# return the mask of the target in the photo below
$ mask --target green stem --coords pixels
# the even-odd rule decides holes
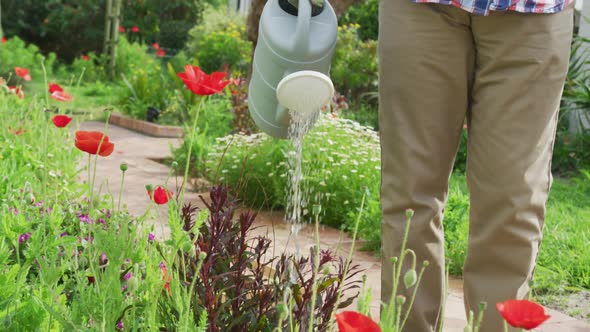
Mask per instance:
[[[418,277],[416,284],[415,284],[413,293],[407,310],[399,330],[403,332],[403,328],[408,318],[413,305],[414,304],[418,289],[419,286],[426,268],[427,267],[423,265]],[[415,255],[413,251],[411,252]],[[401,313],[401,309],[400,307],[400,311]]]
[[[102,137],[97,148],[96,154],[94,160],[92,180],[90,196],[89,211],[89,217],[92,210],[93,202],[94,187],[96,176],[96,167],[102,145],[105,139],[108,128],[109,122],[110,112],[107,111],[106,116],[105,126]]]
[[[47,141],[48,131],[48,123],[45,110],[43,113],[43,124],[44,122],[43,130],[43,134],[44,138],[43,143],[43,160],[42,181],[42,191],[43,199],[46,200],[46,194],[48,167],[47,157],[48,151],[48,145]],[[44,76],[45,87],[46,109],[48,110],[50,105],[49,102],[49,94],[48,85],[47,72],[44,63],[42,59],[41,64]]]
[[[121,201],[123,188],[124,185],[125,171],[123,171],[122,174],[121,184],[120,187],[118,199],[118,203],[117,210],[119,214],[120,212]]]
[[[179,196],[179,202],[178,206],[179,212],[182,207],[183,203],[186,184],[189,170],[192,152],[193,143],[194,141],[194,137],[200,112],[206,97],[201,97],[194,119],[192,127],[190,134],[190,139],[184,175],[181,186],[181,192]]]
[[[409,232],[411,217],[407,217],[406,222],[404,234],[402,241],[401,249],[400,254],[400,258],[398,262],[399,266],[397,273],[394,278],[395,281],[399,280],[403,267],[404,259],[406,254],[406,250],[405,250],[409,233]],[[399,283],[394,283],[393,295],[394,297],[397,293]]]
[[[353,254],[357,235],[361,217],[363,213],[366,196],[366,194],[363,194],[359,211],[359,213],[355,222],[353,233],[351,246],[349,252],[345,265],[343,272],[343,276],[341,282],[343,285],[349,270]],[[338,308],[342,294],[342,289],[345,287],[341,287],[338,292],[337,298],[335,303],[334,308]]]
[[[318,275],[320,256],[320,250],[319,227],[319,212],[315,214],[315,226],[316,244],[315,253],[314,270],[313,274],[314,278],[312,288],[312,293],[310,315],[311,319],[310,320],[308,328],[308,332],[313,332],[314,328],[314,324],[315,320],[314,319],[315,315],[314,314],[316,302],[317,290],[318,286],[317,285]]]

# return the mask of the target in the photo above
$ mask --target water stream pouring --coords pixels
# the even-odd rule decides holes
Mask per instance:
[[[328,76],[337,36],[337,18],[329,2],[325,0],[269,0],[263,10],[260,21],[258,43],[254,53],[252,77],[250,81],[248,98],[249,110],[257,126],[266,133],[276,138],[287,138],[289,134],[289,127],[292,121],[292,112],[311,113],[302,115],[314,122],[321,107],[328,104],[334,92],[333,84]]]

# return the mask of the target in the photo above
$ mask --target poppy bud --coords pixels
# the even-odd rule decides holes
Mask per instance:
[[[396,298],[396,303],[401,306],[402,305],[406,302],[406,297],[402,295],[398,295]]]
[[[207,253],[203,252],[202,251],[199,255],[199,260],[205,260],[207,256]]]
[[[128,169],[128,165],[125,163],[121,163],[120,165],[120,169],[122,172],[126,172]]]
[[[151,184],[149,184],[145,186],[146,190],[149,192],[153,191],[153,185]]]
[[[404,284],[406,288],[410,288],[414,286],[416,284],[417,280],[417,274],[415,270],[413,269],[411,269],[406,272],[404,276]]]
[[[129,291],[133,293],[133,292],[137,291],[137,290],[139,286],[139,281],[137,277],[136,276],[132,276],[127,282],[128,288]]]
[[[26,202],[29,202],[30,204],[34,204],[35,200],[35,196],[31,193],[27,193],[27,195],[25,197]]]
[[[176,168],[178,167],[178,162],[176,161],[174,161],[171,163],[171,167],[175,169]]]
[[[406,216],[408,219],[412,218],[414,214],[414,210],[410,209],[407,209],[406,212]]]

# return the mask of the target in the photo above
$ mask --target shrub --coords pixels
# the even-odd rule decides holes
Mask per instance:
[[[363,195],[368,192],[372,198],[378,197],[380,178],[379,142],[375,132],[350,120],[334,118],[330,115],[322,117],[317,125],[304,139],[303,158],[303,168],[311,171],[303,175],[303,190],[310,199],[306,205],[320,204],[322,208],[321,221],[331,226],[349,228],[354,225],[355,215],[349,215],[348,211],[360,206]],[[213,180],[218,179],[239,190],[246,204],[257,207],[261,206],[284,207],[288,176],[288,163],[287,156],[291,148],[287,140],[274,140],[263,134],[247,136],[238,134],[218,139],[207,159],[208,177]],[[305,217],[309,221],[311,211],[304,211]],[[379,224],[380,220],[373,220],[372,225]]]
[[[147,107],[154,107],[160,110],[167,108],[168,99],[167,97],[170,92],[165,89],[166,85],[166,78],[162,73],[160,61],[150,54],[146,53],[147,46],[135,43],[130,43],[124,38],[120,38],[117,59],[117,72],[121,77],[127,88],[126,92],[122,97],[120,103],[121,103],[123,112],[135,118],[146,120]]]
[[[56,56],[51,52],[47,57],[42,54],[37,46],[31,44],[27,46],[24,41],[17,37],[12,37],[5,43],[0,44],[0,76],[7,78],[12,73],[13,81],[8,83],[15,83],[17,80],[15,77],[13,69],[17,66],[29,69],[32,77],[41,80],[43,79],[43,74],[41,64],[44,58],[48,75],[52,75],[55,64]],[[19,80],[18,79],[18,84],[22,84],[25,83]]]
[[[186,49],[187,53],[192,55],[196,54],[199,49],[202,38],[215,32],[226,30],[229,24],[232,23],[236,26],[245,26],[245,19],[233,11],[229,10],[227,6],[215,6],[210,4],[205,7],[203,14],[203,18],[198,25],[196,25],[188,32],[189,36],[186,45]]]
[[[205,160],[211,146],[214,142],[216,138],[226,136],[232,132],[232,124],[233,116],[230,111],[231,105],[228,99],[225,95],[208,98],[207,102],[204,106],[199,117],[197,132],[191,134],[194,140],[193,147],[193,151],[191,157],[191,176],[203,176],[205,168]],[[172,150],[174,160],[180,165],[186,165],[186,158],[190,141],[190,131],[188,127],[192,122],[189,117],[185,123],[186,132],[188,133],[180,147]]]
[[[339,27],[336,49],[332,62],[331,77],[335,85],[335,89],[344,95],[355,104],[360,102],[364,94],[377,91],[378,85],[377,42],[372,40],[362,41],[358,35],[358,25],[348,25]]]
[[[378,18],[379,0],[365,0],[362,4],[358,5],[350,6],[348,10],[339,18],[339,24],[343,26],[353,24],[358,24],[359,26],[358,30],[359,38],[362,40],[378,40]]]
[[[248,72],[250,64],[252,52],[252,44],[244,38],[245,30],[245,26],[238,26],[230,22],[224,30],[215,31],[202,37],[199,42],[197,51],[195,55],[202,69],[206,72],[218,71],[226,67],[243,74]]]

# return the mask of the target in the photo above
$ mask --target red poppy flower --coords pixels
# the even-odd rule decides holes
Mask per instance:
[[[159,57],[163,57],[167,54],[166,53],[163,49],[158,49],[156,53],[156,56]]]
[[[151,45],[154,49],[159,50],[160,48],[160,47],[159,43],[155,42],[157,43],[154,43]]]
[[[132,26],[131,29],[132,32],[136,33],[140,32],[140,29],[136,26]]]
[[[149,197],[157,204],[160,205],[166,204],[173,194],[172,192],[160,186],[157,186],[153,192],[148,190],[147,192]]]
[[[82,55],[81,58],[82,60],[87,61],[91,58],[87,55]]]
[[[25,68],[18,67],[14,67],[14,72],[15,70],[16,75],[22,78],[26,81],[29,81],[33,78],[31,78],[29,70]]]
[[[75,146],[80,150],[94,155],[97,154],[104,157],[109,156],[113,152],[114,148],[114,144],[110,142],[108,136],[104,135],[103,133],[94,131],[76,131]],[[100,144],[100,150],[98,149]]]
[[[94,284],[95,282],[95,277],[93,276],[87,276],[87,277],[89,284]]]
[[[126,31],[126,30],[123,26],[119,26],[118,29],[119,32],[121,33],[125,33]]]
[[[178,73],[177,76],[184,82],[185,86],[195,94],[204,96],[219,93],[229,84],[229,80],[224,80],[226,73],[220,72],[213,72],[212,74],[208,75],[197,66],[185,65],[185,72]]]
[[[27,131],[21,128],[15,129],[8,127],[9,134],[10,133],[18,136],[23,134]]]
[[[161,265],[160,267],[162,272],[163,277],[162,277],[165,282],[164,288],[168,293],[171,297],[172,294],[171,293],[170,283],[171,277],[172,276],[168,275],[167,269],[165,265]]]
[[[17,95],[19,98],[20,99],[24,98],[25,94],[21,89],[15,86],[8,86],[9,91]]]
[[[3,37],[0,39],[0,43],[6,43],[8,41],[7,38]]]
[[[56,127],[61,128],[65,127],[71,122],[72,118],[66,115],[57,115],[52,118],[52,120],[53,122]]]
[[[71,95],[64,91],[62,87],[57,84],[53,83],[49,83],[49,89],[50,97],[53,99],[64,102],[69,101],[70,101],[74,98]]]
[[[545,314],[544,308],[540,305],[534,302],[526,300],[507,300],[507,301],[496,304],[497,309],[506,321],[513,327],[518,328],[522,328],[526,330],[531,330],[537,327],[551,317]]]
[[[357,312],[351,311],[344,311],[340,313],[335,315],[337,321],[338,327],[339,332],[381,332],[379,325],[370,318]]]

